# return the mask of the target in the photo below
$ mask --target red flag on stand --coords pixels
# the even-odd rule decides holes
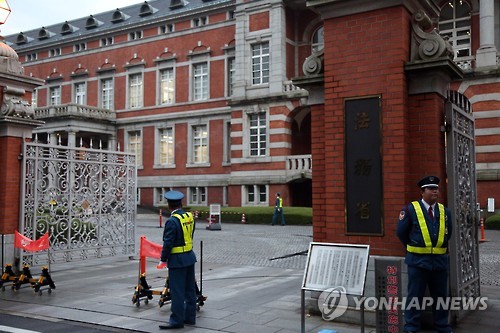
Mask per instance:
[[[148,241],[145,236],[141,236],[140,252],[140,256],[143,257],[148,257],[155,258],[159,259],[161,257],[162,245],[161,245]]]
[[[14,244],[15,248],[20,248],[27,251],[35,252],[45,250],[50,248],[49,233],[46,233],[41,237],[37,240],[33,240],[23,235],[16,231],[15,236]]]

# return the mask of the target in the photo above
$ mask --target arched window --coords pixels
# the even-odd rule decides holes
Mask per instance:
[[[324,47],[324,29],[322,25],[321,27],[317,28],[315,32],[313,33],[312,44],[312,53],[317,53],[322,51]]]
[[[452,46],[454,53],[454,59],[467,57],[471,56],[471,6],[465,0],[449,0],[441,9],[439,20],[439,31],[442,36],[447,38]]]

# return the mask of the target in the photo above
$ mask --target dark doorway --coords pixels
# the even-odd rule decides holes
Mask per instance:
[[[312,207],[312,183],[311,179],[305,178],[297,180],[290,183],[292,206],[297,207]]]

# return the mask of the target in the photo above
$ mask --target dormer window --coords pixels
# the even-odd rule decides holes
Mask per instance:
[[[92,15],[89,15],[91,16],[87,19],[85,27],[87,28],[85,29],[92,29],[98,27],[98,26],[100,22]]]
[[[21,32],[20,35],[19,33],[16,39],[16,44],[19,44],[17,45],[23,44],[28,42],[28,38],[24,35],[25,34]]]
[[[117,10],[113,13],[111,21],[113,23],[117,23],[123,21],[128,18],[128,16],[124,14],[121,10],[117,8]]]
[[[171,9],[175,9],[180,8],[185,6],[185,4],[184,0],[171,0],[169,8]]]
[[[70,24],[67,21],[62,25],[61,30],[61,34],[66,35],[74,32],[79,29],[78,28]]]
[[[38,35],[38,39],[41,40],[49,38],[51,35],[51,34],[45,27],[41,27],[43,28],[39,31]]]
[[[153,14],[155,11],[155,9],[149,4],[148,4],[146,0],[143,5],[141,7],[139,12],[139,16],[141,16],[141,17]]]

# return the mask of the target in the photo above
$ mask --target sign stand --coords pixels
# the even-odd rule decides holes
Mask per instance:
[[[208,223],[207,229],[212,230],[221,230],[221,205],[219,204],[210,204],[210,210],[208,220],[209,225]]]
[[[301,291],[301,332],[305,333],[305,290],[323,292],[331,288],[339,288],[345,293],[346,309],[347,309],[347,295],[364,296],[364,291],[369,254],[369,245],[353,244],[339,244],[333,243],[311,242],[309,248],[308,254]],[[364,299],[361,303],[361,332],[364,333]]]

